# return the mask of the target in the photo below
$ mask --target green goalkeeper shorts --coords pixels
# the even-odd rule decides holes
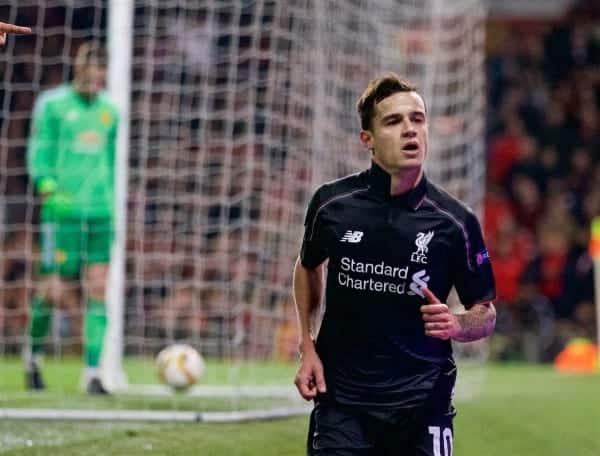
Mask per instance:
[[[40,273],[45,274],[58,274],[64,277],[75,278],[79,276],[81,267],[89,264],[108,263],[110,259],[110,250],[113,238],[113,225],[110,219],[104,218],[100,219],[73,219],[42,223],[40,237],[41,256],[40,261]]]

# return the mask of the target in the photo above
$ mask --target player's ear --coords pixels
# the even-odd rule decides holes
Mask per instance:
[[[367,130],[361,130],[360,135],[360,140],[361,142],[368,150],[372,151],[373,147],[373,141],[371,132]]]

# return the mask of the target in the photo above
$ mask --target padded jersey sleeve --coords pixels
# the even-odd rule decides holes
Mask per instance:
[[[475,215],[469,211],[464,226],[464,232],[458,237],[459,241],[454,256],[455,261],[454,268],[454,284],[462,304],[468,309],[475,304],[493,300],[496,296],[495,283],[489,254],[485,245],[480,225]]]
[[[323,204],[322,193],[322,189],[318,189],[315,193],[309,203],[306,214],[304,224],[304,234],[301,248],[300,257],[301,264],[305,267],[311,269],[320,265],[328,256],[327,248],[323,231],[322,217],[322,213],[321,209]]]

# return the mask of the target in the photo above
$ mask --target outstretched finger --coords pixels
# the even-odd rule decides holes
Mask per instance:
[[[426,287],[422,287],[422,291],[425,297],[430,304],[438,304],[442,302],[437,298],[433,292]]]
[[[32,31],[30,27],[17,26],[17,25],[1,22],[0,23],[0,32],[4,33],[19,34],[28,34],[32,33]]]

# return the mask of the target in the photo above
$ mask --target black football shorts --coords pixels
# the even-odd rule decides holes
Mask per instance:
[[[455,371],[450,373],[442,373],[429,402],[423,407],[400,410],[367,410],[326,400],[316,400],[310,419],[307,447],[307,456],[453,456],[453,420],[455,412],[451,402],[451,395],[456,375]]]

